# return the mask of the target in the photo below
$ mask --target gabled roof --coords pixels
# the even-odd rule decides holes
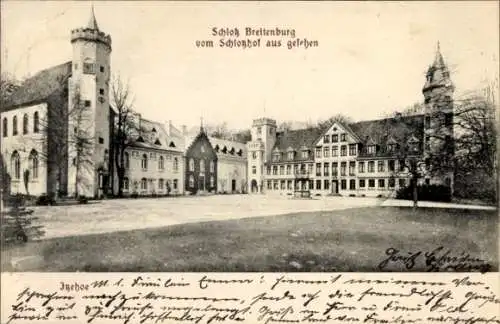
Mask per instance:
[[[313,147],[315,142],[319,135],[323,133],[323,129],[316,127],[313,128],[309,128],[296,130],[289,130],[285,132],[281,132],[277,133],[276,142],[274,148],[284,152],[289,148],[291,148],[296,151],[301,151],[305,147],[309,148]],[[310,160],[308,159],[304,159],[301,154],[296,154],[293,160]]]
[[[140,122],[140,135],[132,142],[131,146],[161,150],[176,151],[180,152],[183,149],[182,144],[178,142],[181,141],[181,138],[173,138],[170,136],[168,136],[163,124],[151,120],[145,119],[141,117]]]
[[[37,73],[32,77],[25,80],[12,94],[7,104],[1,108],[1,111],[6,111],[14,109],[18,107],[41,102],[45,100],[51,95],[64,89],[67,85],[67,78],[71,76],[71,72],[72,62],[71,61],[43,70]]]
[[[231,149],[234,148],[234,156],[240,156],[237,154],[241,149],[241,156],[242,158],[246,158],[246,145],[242,143],[234,141],[220,139],[212,137],[208,137],[214,149],[218,146],[219,147],[219,151],[216,150],[218,156],[226,156],[231,155]],[[222,152],[223,147],[227,147],[227,152],[225,153]]]

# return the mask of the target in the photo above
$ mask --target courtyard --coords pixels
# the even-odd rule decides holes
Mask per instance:
[[[42,240],[29,242],[25,245],[9,247],[2,251],[2,271],[402,271],[427,271],[423,255],[441,248],[436,254],[443,254],[449,250],[449,256],[462,256],[466,253],[490,266],[487,270],[498,269],[497,247],[498,227],[497,210],[490,208],[469,208],[447,204],[423,203],[416,212],[406,206],[408,202],[361,198],[326,197],[310,200],[294,200],[289,198],[245,195],[226,195],[201,197],[107,200],[84,205],[45,207],[35,207],[35,215],[39,217],[38,221],[45,226],[46,235]],[[387,258],[387,250],[393,248],[405,256],[421,252],[414,266],[407,268],[403,262],[388,262],[380,269],[379,264]]]

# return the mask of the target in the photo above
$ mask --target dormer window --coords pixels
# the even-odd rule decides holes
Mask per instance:
[[[273,161],[276,162],[280,160],[280,153],[274,153],[273,156]]]
[[[218,153],[220,149],[218,144],[217,144],[214,149],[216,149],[214,150]]]
[[[239,155],[237,156],[242,156],[243,151],[242,150],[241,148],[240,150],[238,150],[237,154]]]
[[[229,153],[232,155],[234,155],[235,151],[234,147],[233,149],[232,147]]]
[[[376,152],[376,145],[370,145],[368,146],[367,147],[367,153],[370,154],[375,154]]]
[[[222,150],[222,153],[226,154],[227,152],[227,148],[225,145]]]
[[[289,151],[288,153],[287,151],[287,156],[288,160],[293,160],[294,158],[294,153],[293,151]]]
[[[308,159],[309,157],[309,151],[307,150],[302,151],[302,155],[301,153],[303,159]]]
[[[169,147],[175,148],[176,146],[174,142],[172,140],[169,145]]]
[[[392,152],[396,151],[397,145],[398,144],[392,143],[391,143],[387,145],[387,150],[388,152]]]
[[[161,145],[161,141],[160,143],[159,139],[155,139],[157,140],[153,143],[156,145]]]

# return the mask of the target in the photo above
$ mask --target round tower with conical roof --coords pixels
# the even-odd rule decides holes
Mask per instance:
[[[109,92],[110,72],[111,37],[100,30],[95,15],[93,5],[88,22],[85,27],[78,28],[71,30],[71,42],[73,49],[71,77],[69,81],[69,133],[71,142],[71,132],[75,132],[75,116],[70,113],[78,107],[83,107],[85,112],[81,127],[92,135],[92,151],[91,155],[92,165],[85,167],[85,172],[79,176],[81,183],[77,189],[75,183],[77,183],[74,148],[69,153],[69,192],[75,194],[78,189],[78,194],[93,197],[102,193],[109,164],[110,132]]]

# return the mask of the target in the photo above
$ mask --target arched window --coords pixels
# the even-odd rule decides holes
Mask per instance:
[[[30,153],[29,158],[29,164],[31,172],[31,175],[32,179],[37,179],[38,177],[38,165],[39,167],[38,153],[34,150],[33,149]]]
[[[210,172],[213,172],[211,173],[215,172],[215,163],[214,161],[210,161]]]
[[[141,165],[143,170],[147,170],[148,166],[148,159],[147,154],[143,154],[141,162]]]
[[[28,132],[28,115],[26,114],[24,114],[23,119],[23,134],[27,134]]]
[[[2,127],[3,133],[3,137],[7,137],[8,135],[8,122],[6,117],[4,117],[3,120]]]
[[[17,123],[17,116],[14,116],[13,119],[13,129],[12,133],[14,137],[16,135],[18,134]]]
[[[205,162],[202,158],[200,161],[200,173],[204,173],[205,171]]]
[[[15,150],[12,154],[11,159],[11,167],[13,171],[14,177],[14,179],[20,179],[21,169],[21,163],[19,153],[16,151]]]
[[[35,112],[34,115],[33,127],[33,131],[34,133],[38,133],[39,131],[39,113],[37,112]]]
[[[195,176],[191,175],[189,177],[189,187],[193,188],[194,187],[194,183],[195,181],[194,182],[194,177]]]
[[[164,157],[162,156],[160,156],[158,162],[158,167],[160,170],[164,170]]]
[[[179,158],[175,157],[173,162],[173,166],[174,172],[177,172],[178,170],[178,159]]]
[[[141,181],[141,189],[143,190],[147,190],[147,180],[146,178],[142,178]]]
[[[163,190],[164,184],[164,179],[159,179],[158,184],[159,189],[162,190]]]
[[[124,167],[125,169],[129,169],[130,163],[130,159],[129,154],[130,153],[126,152],[124,154]]]
[[[129,188],[129,179],[126,177],[124,177],[123,182],[123,188],[124,190],[128,190]]]
[[[194,171],[195,167],[194,169],[194,160],[192,157],[189,161],[189,171]]]

